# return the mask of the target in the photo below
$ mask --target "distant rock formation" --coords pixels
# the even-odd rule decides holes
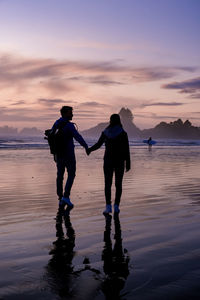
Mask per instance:
[[[141,131],[138,127],[137,128],[133,122],[133,115],[131,111],[127,108],[121,108],[120,112],[119,113],[121,120],[123,126],[129,137],[130,138],[136,138],[140,136],[141,136]],[[91,128],[87,130],[82,131],[81,134],[83,134],[84,137],[89,137],[94,138],[94,137],[98,138],[103,130],[109,125],[109,122],[105,122],[107,123],[100,123],[94,127]]]
[[[121,109],[119,113],[121,120],[123,126],[125,131],[126,131],[129,137],[132,138],[140,137],[141,135],[141,131],[133,122],[133,115],[131,111],[127,108],[128,109],[122,108]]]
[[[0,136],[4,137],[11,136],[13,137],[18,136],[27,136],[25,137],[33,136],[43,136],[43,132],[37,128],[36,127],[28,128],[24,128],[20,131],[19,132],[17,128],[6,126],[2,126],[4,127],[0,127]]]
[[[191,122],[187,119],[184,123],[181,119],[179,119],[171,123],[162,122],[151,129],[146,129],[142,131],[142,135],[143,137],[147,137],[151,136],[155,139],[156,138],[167,138],[174,139],[172,138],[179,139],[200,139],[200,128],[198,127],[192,126]]]
[[[200,139],[200,127],[194,127],[188,119],[184,122],[180,119],[170,123],[162,122],[155,126],[154,128],[141,130],[133,123],[133,114],[129,109],[121,108],[119,113],[121,120],[123,126],[126,132],[128,133],[129,139],[136,138],[149,138],[151,135],[154,139],[156,138],[183,139]],[[98,138],[103,130],[108,126],[109,122],[105,123],[101,123],[89,129],[82,132],[84,137]]]
[[[2,126],[4,127],[0,127],[0,136],[6,136],[11,135],[9,136],[14,136],[18,134],[18,132],[17,128],[6,126]]]
[[[138,138],[149,138],[150,136],[154,139],[158,138],[181,139],[200,139],[200,127],[194,127],[188,119],[184,122],[180,119],[170,123],[162,122],[155,126],[154,128],[141,130],[133,123],[133,115],[131,111],[127,108],[122,107],[119,113],[122,124],[125,130],[128,134],[129,139]],[[24,128],[19,132],[17,128],[6,126],[0,128],[0,136],[4,137],[11,136],[18,136],[32,137],[43,136],[43,132],[39,129],[35,127],[29,128]],[[109,124],[109,119],[108,122],[101,123],[87,130],[82,131],[81,133],[85,137],[98,139],[102,132]]]
[[[43,134],[43,132],[37,128],[35,127],[31,127],[33,128],[23,128],[19,133],[19,135],[28,136],[42,136]]]

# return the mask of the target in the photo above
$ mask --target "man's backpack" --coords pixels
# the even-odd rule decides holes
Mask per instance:
[[[59,126],[55,131],[51,129],[49,129],[45,130],[45,139],[47,139],[50,149],[50,153],[54,155],[57,154],[62,154],[64,151],[64,142],[65,144],[64,138],[63,129],[67,123],[68,122],[62,122]]]

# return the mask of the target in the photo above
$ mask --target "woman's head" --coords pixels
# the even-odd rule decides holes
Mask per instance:
[[[109,126],[112,127],[117,125],[122,126],[119,114],[112,114],[110,117],[110,122]]]

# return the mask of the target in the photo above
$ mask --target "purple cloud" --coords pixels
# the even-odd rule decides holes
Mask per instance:
[[[183,103],[175,102],[167,102],[169,103],[165,102],[153,102],[155,103],[150,103],[142,104],[142,107],[155,106],[179,106],[183,105]]]
[[[39,100],[38,98],[38,103],[43,104],[47,106],[54,106],[58,104],[65,105],[67,105],[69,103],[71,104],[76,102],[71,100],[57,99],[52,99],[40,98]]]
[[[125,84],[125,83],[114,80],[107,76],[99,75],[101,76],[89,76],[91,77],[84,76],[80,76],[72,77],[68,78],[68,80],[77,81],[81,81],[94,84],[103,85],[121,85]]]
[[[125,83],[113,80],[105,76],[93,76],[95,77],[90,77],[89,80],[90,83],[98,84],[103,85],[121,85],[125,84]]]
[[[157,66],[154,67],[138,68],[134,70],[133,71],[132,79],[139,82],[142,81],[155,81],[170,78],[174,76],[181,71],[189,72],[193,72],[197,69],[193,67],[176,67],[178,66],[170,67],[155,67]]]
[[[52,59],[33,59],[21,58],[9,55],[0,56],[1,69],[0,70],[0,88],[6,88],[11,86],[25,89],[30,86],[38,87],[42,87],[50,91],[57,92],[65,92],[73,90],[77,90],[77,85],[75,86],[72,81],[78,81],[90,84],[98,84],[107,86],[111,85],[132,84],[132,82],[142,82],[162,80],[162,79],[171,78],[181,72],[194,72],[196,68],[190,67],[180,67],[176,66],[172,67],[155,67],[157,66],[138,68],[131,66],[123,65],[122,61],[99,62],[66,61],[68,60],[59,61]],[[165,88],[177,88],[170,85],[166,86]]]
[[[79,105],[80,106],[95,107],[101,107],[110,106],[108,104],[104,104],[93,101],[87,101],[89,102],[84,102]]]
[[[196,99],[200,99],[200,93],[197,93],[190,95],[191,98]]]
[[[180,82],[174,82],[167,84],[163,85],[162,88],[169,89],[175,89],[180,90],[180,93],[187,93],[192,94],[192,96],[194,99],[197,94],[197,98],[199,98],[200,86],[200,77],[197,77],[192,79]]]
[[[19,100],[21,101],[16,101],[16,102],[9,104],[13,106],[18,106],[19,104],[19,106],[22,105],[26,104],[27,103],[23,100]]]

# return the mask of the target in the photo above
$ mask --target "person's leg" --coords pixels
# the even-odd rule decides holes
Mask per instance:
[[[63,181],[65,169],[65,164],[63,159],[61,158],[57,158],[57,177],[56,182],[57,190],[57,194],[60,200],[62,198],[63,194]]]
[[[104,173],[105,187],[105,191],[104,189],[105,193],[106,203],[107,205],[111,205],[111,190],[113,175],[113,166],[110,164],[106,162],[104,162]]]
[[[115,185],[116,189],[115,200],[115,205],[118,205],[119,206],[122,193],[122,183],[124,172],[124,162],[122,162],[118,163],[115,167]]]
[[[65,187],[64,196],[65,198],[69,198],[71,190],[74,180],[76,173],[76,162],[75,158],[76,157],[65,160],[65,165],[67,169],[68,175],[68,176]]]

